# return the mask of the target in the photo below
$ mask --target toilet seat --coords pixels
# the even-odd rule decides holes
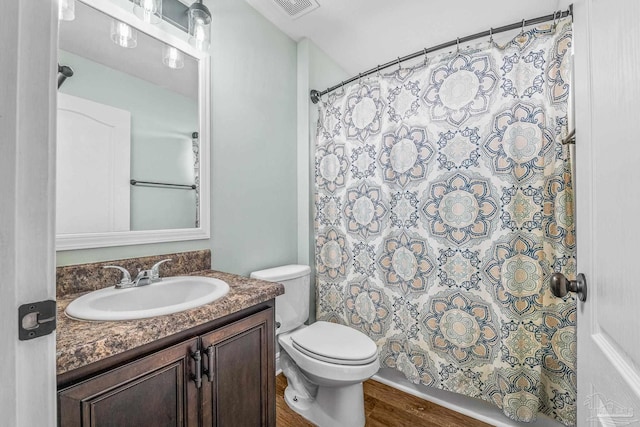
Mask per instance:
[[[343,325],[323,321],[319,321],[309,326],[291,334],[291,341],[294,348],[304,354],[317,360],[340,365],[366,365],[376,360],[378,356],[376,344],[370,338],[359,331]]]
[[[296,334],[309,327],[304,325],[292,332],[278,335],[278,341],[282,351],[289,355],[296,365],[302,370],[306,377],[316,384],[334,387],[338,384],[357,383],[369,378],[377,372],[380,365],[378,356],[371,363],[350,365],[324,361],[312,356],[308,355],[294,347],[291,336]]]

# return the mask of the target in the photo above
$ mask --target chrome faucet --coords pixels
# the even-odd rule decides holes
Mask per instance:
[[[132,287],[136,287],[148,285],[152,283],[150,270],[139,270],[138,274],[134,280],[133,279]]]
[[[119,283],[115,285],[115,288],[120,289],[143,286],[156,282],[161,280],[159,268],[163,263],[171,261],[173,259],[165,259],[153,265],[151,269],[145,270],[139,270],[138,274],[134,280],[132,280],[130,273],[125,269],[119,266],[105,266],[102,268],[110,268],[117,269],[122,272],[122,277]]]

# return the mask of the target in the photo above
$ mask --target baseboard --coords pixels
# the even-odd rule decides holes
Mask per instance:
[[[421,385],[412,383],[407,380],[402,373],[394,369],[384,368],[379,371],[372,379],[407,393],[434,403],[473,418],[498,427],[564,427],[562,424],[542,414],[538,414],[538,419],[534,422],[530,423],[518,422],[512,420],[505,416],[500,409],[487,402],[458,394]]]

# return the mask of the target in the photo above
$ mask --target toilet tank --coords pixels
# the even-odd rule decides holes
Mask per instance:
[[[282,283],[285,289],[285,294],[276,297],[276,309],[275,320],[281,325],[276,330],[276,334],[288,332],[302,325],[308,319],[309,315],[310,277],[310,267],[305,265],[286,265],[253,272],[249,277],[267,281]]]

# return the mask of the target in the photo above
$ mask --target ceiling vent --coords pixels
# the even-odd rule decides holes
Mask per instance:
[[[293,19],[296,19],[320,7],[316,0],[273,0],[287,15]]]

